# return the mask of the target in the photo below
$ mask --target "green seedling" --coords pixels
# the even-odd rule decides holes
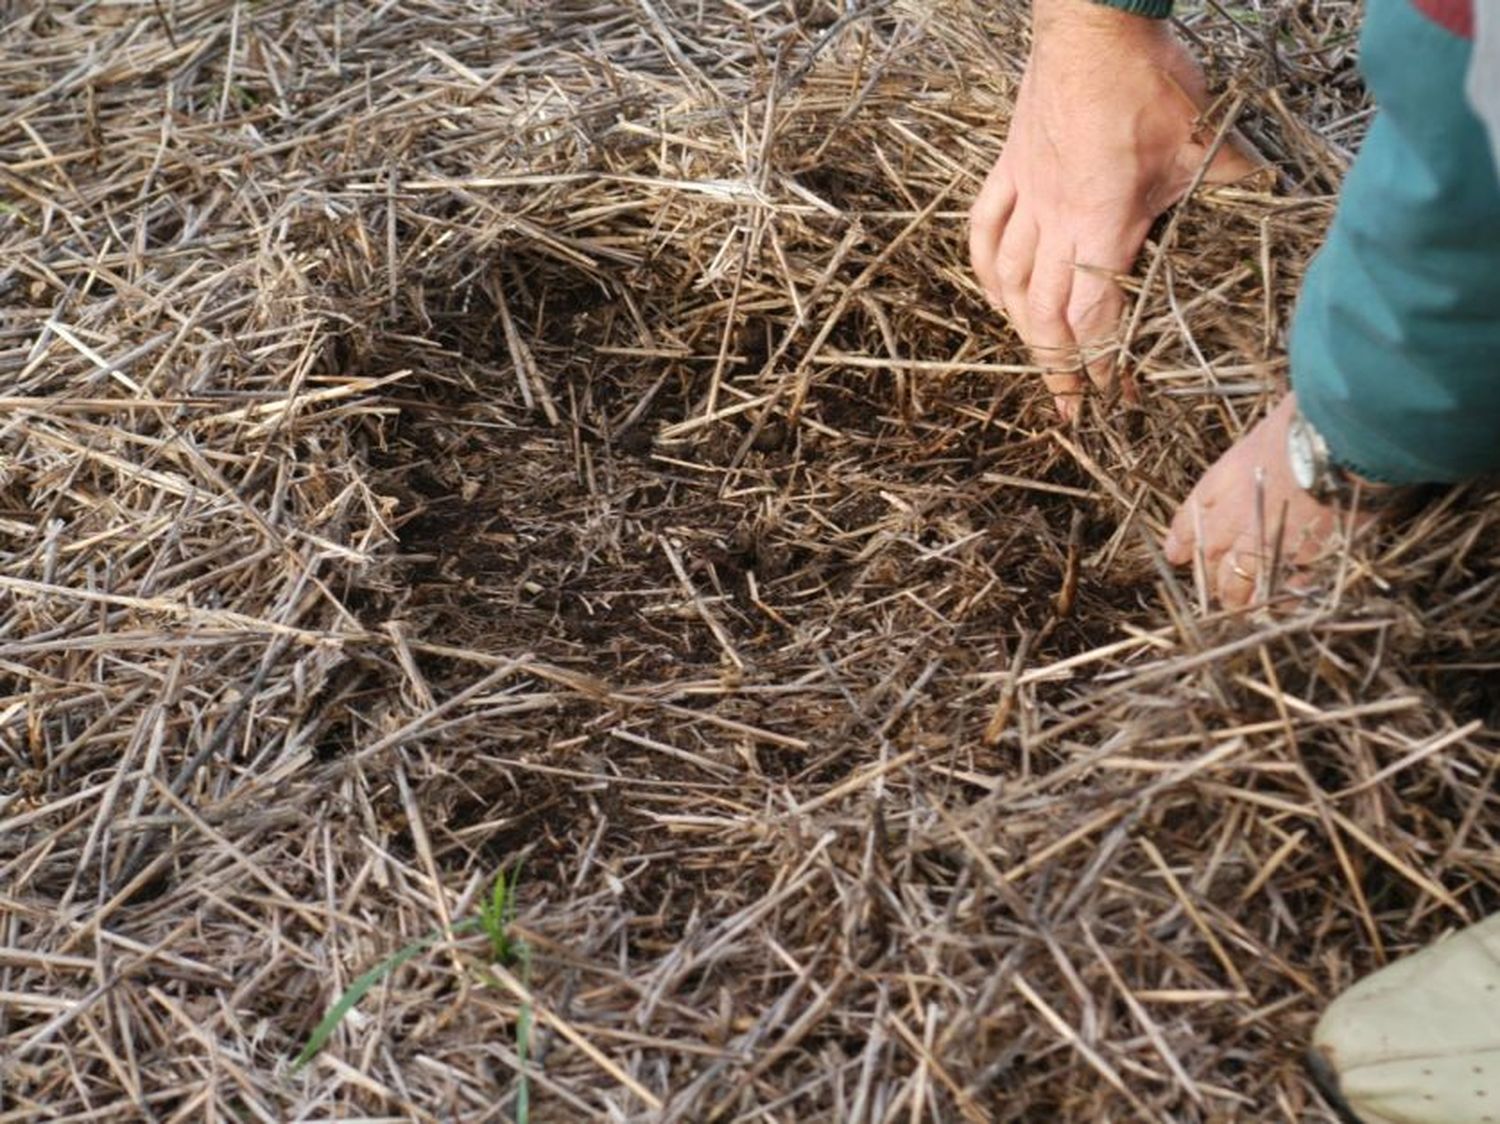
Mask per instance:
[[[519,961],[523,983],[530,985],[530,954],[525,942],[513,938],[510,931],[515,916],[515,889],[520,877],[520,867],[509,882],[503,870],[498,874],[488,900],[482,904],[478,921],[490,944],[492,961],[508,966]],[[520,1063],[515,1112],[516,1124],[529,1124],[529,1080],[527,1072],[532,1015],[530,1004],[522,1004],[517,1021],[517,1056]]]
[[[479,918],[480,927],[489,939],[493,961],[508,965],[514,962],[517,956],[517,943],[512,938],[509,931],[515,915],[514,887],[519,878],[519,868],[515,878],[508,883],[504,870],[497,874],[490,897],[481,907]]]
[[[407,945],[357,978],[317,1025],[308,1041],[293,1063],[293,1072],[300,1070],[326,1043],[343,1018],[357,1005],[372,988],[389,974],[441,940],[445,934],[439,931]],[[472,931],[480,927],[480,918],[470,918],[453,926],[451,932],[455,934]]]
[[[490,894],[480,906],[479,913],[453,924],[448,932],[453,935],[482,931],[489,941],[491,961],[507,965],[520,962],[523,981],[530,985],[530,949],[510,933],[516,912],[515,890],[519,880],[519,869],[509,880],[503,870],[497,875]],[[436,931],[405,946],[358,977],[324,1016],[293,1063],[293,1073],[301,1069],[321,1050],[341,1022],[372,988],[395,970],[444,939],[443,931]],[[520,1068],[516,1105],[516,1124],[529,1124],[529,1081],[526,1073],[532,1018],[530,1004],[524,1004],[517,1019],[517,1052]]]
[[[531,1006],[528,1002],[521,1007],[517,1022],[517,1055],[519,1062],[519,1077],[516,1104],[516,1124],[529,1124],[529,1088],[528,1063],[532,1016]],[[522,979],[529,989],[530,977],[530,964],[529,951],[523,942],[520,946],[522,961]]]

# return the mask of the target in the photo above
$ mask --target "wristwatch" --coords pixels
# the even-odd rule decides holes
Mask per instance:
[[[1357,491],[1360,507],[1367,511],[1382,507],[1402,494],[1402,488],[1362,479],[1334,460],[1326,440],[1298,410],[1294,415],[1287,433],[1287,452],[1292,473],[1296,484],[1321,503],[1334,503],[1345,507],[1353,505]]]

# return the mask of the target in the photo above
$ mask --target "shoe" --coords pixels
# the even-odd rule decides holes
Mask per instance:
[[[1311,1075],[1343,1119],[1354,1124],[1500,1124],[1500,918],[1499,914],[1401,960],[1358,982],[1330,1005],[1318,1023],[1309,1055]]]

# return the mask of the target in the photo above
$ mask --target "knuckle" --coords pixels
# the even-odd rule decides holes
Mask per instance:
[[[1062,320],[1062,305],[1056,294],[1048,290],[1031,287],[1027,292],[1025,298],[1025,307],[1028,315],[1035,323],[1054,323]]]
[[[1070,303],[1067,312],[1068,322],[1076,327],[1091,329],[1091,334],[1113,335],[1119,312],[1119,303],[1111,292],[1101,292],[1080,296],[1076,295]]]
[[[1030,257],[1002,247],[995,256],[995,268],[997,275],[1009,284],[1017,286],[1023,284],[1030,273]]]

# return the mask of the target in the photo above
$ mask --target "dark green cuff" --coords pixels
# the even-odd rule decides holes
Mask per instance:
[[[1156,19],[1163,19],[1171,16],[1173,9],[1173,0],[1095,0],[1105,6],[1128,13]]]

